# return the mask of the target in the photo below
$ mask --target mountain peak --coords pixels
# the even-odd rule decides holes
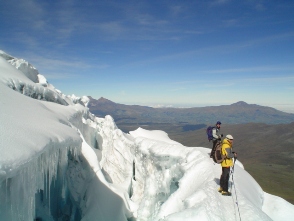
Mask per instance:
[[[239,101],[237,102],[232,104],[232,105],[241,106],[247,105],[249,104],[243,101]]]
[[[96,101],[101,104],[101,103],[106,104],[113,104],[115,103],[103,97],[101,97]]]

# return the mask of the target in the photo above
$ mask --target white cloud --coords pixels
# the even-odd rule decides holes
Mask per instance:
[[[181,5],[172,5],[174,6],[170,6],[170,10],[173,16],[177,16],[181,14],[185,11],[184,7]]]
[[[213,6],[226,4],[232,0],[215,0],[210,4]]]
[[[225,69],[211,70],[203,71],[203,73],[224,73],[236,73],[249,72],[253,73],[254,72],[278,72],[293,71],[294,73],[294,66],[286,66],[288,67],[282,66],[273,66],[269,65],[270,66],[247,67],[245,68],[239,68]],[[282,77],[277,77],[280,78],[284,78]],[[294,77],[290,77],[290,78],[294,78]]]
[[[239,26],[239,20],[237,19],[231,19],[227,20],[223,20],[222,22],[225,27],[234,27]]]

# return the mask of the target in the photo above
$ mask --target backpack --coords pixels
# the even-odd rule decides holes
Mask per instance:
[[[223,155],[222,152],[222,146],[221,142],[218,142],[216,145],[215,152],[213,156],[213,158],[214,162],[219,164],[226,159],[226,155]]]
[[[208,137],[209,142],[210,141],[214,139],[213,138],[212,132],[213,128],[214,128],[216,127],[209,126],[208,128],[207,126],[206,133]]]

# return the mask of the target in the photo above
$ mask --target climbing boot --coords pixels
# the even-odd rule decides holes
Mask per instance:
[[[231,193],[227,191],[222,191],[221,194],[225,196],[231,196]]]

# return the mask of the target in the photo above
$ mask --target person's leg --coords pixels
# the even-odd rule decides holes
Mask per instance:
[[[212,149],[210,154],[210,158],[212,158],[214,154],[217,142],[217,140],[213,140],[213,144]]]
[[[223,191],[225,182],[224,177],[224,167],[222,167],[222,173],[220,179],[220,187]]]
[[[220,183],[219,181],[220,188],[219,186],[218,192],[220,192],[220,194],[223,190],[223,186],[222,188],[223,184],[223,178],[221,177],[223,177],[221,173],[220,179]]]
[[[229,192],[228,191],[229,177],[230,171],[230,167],[223,167],[222,170],[223,168],[222,179],[223,180],[222,187],[223,191]]]

